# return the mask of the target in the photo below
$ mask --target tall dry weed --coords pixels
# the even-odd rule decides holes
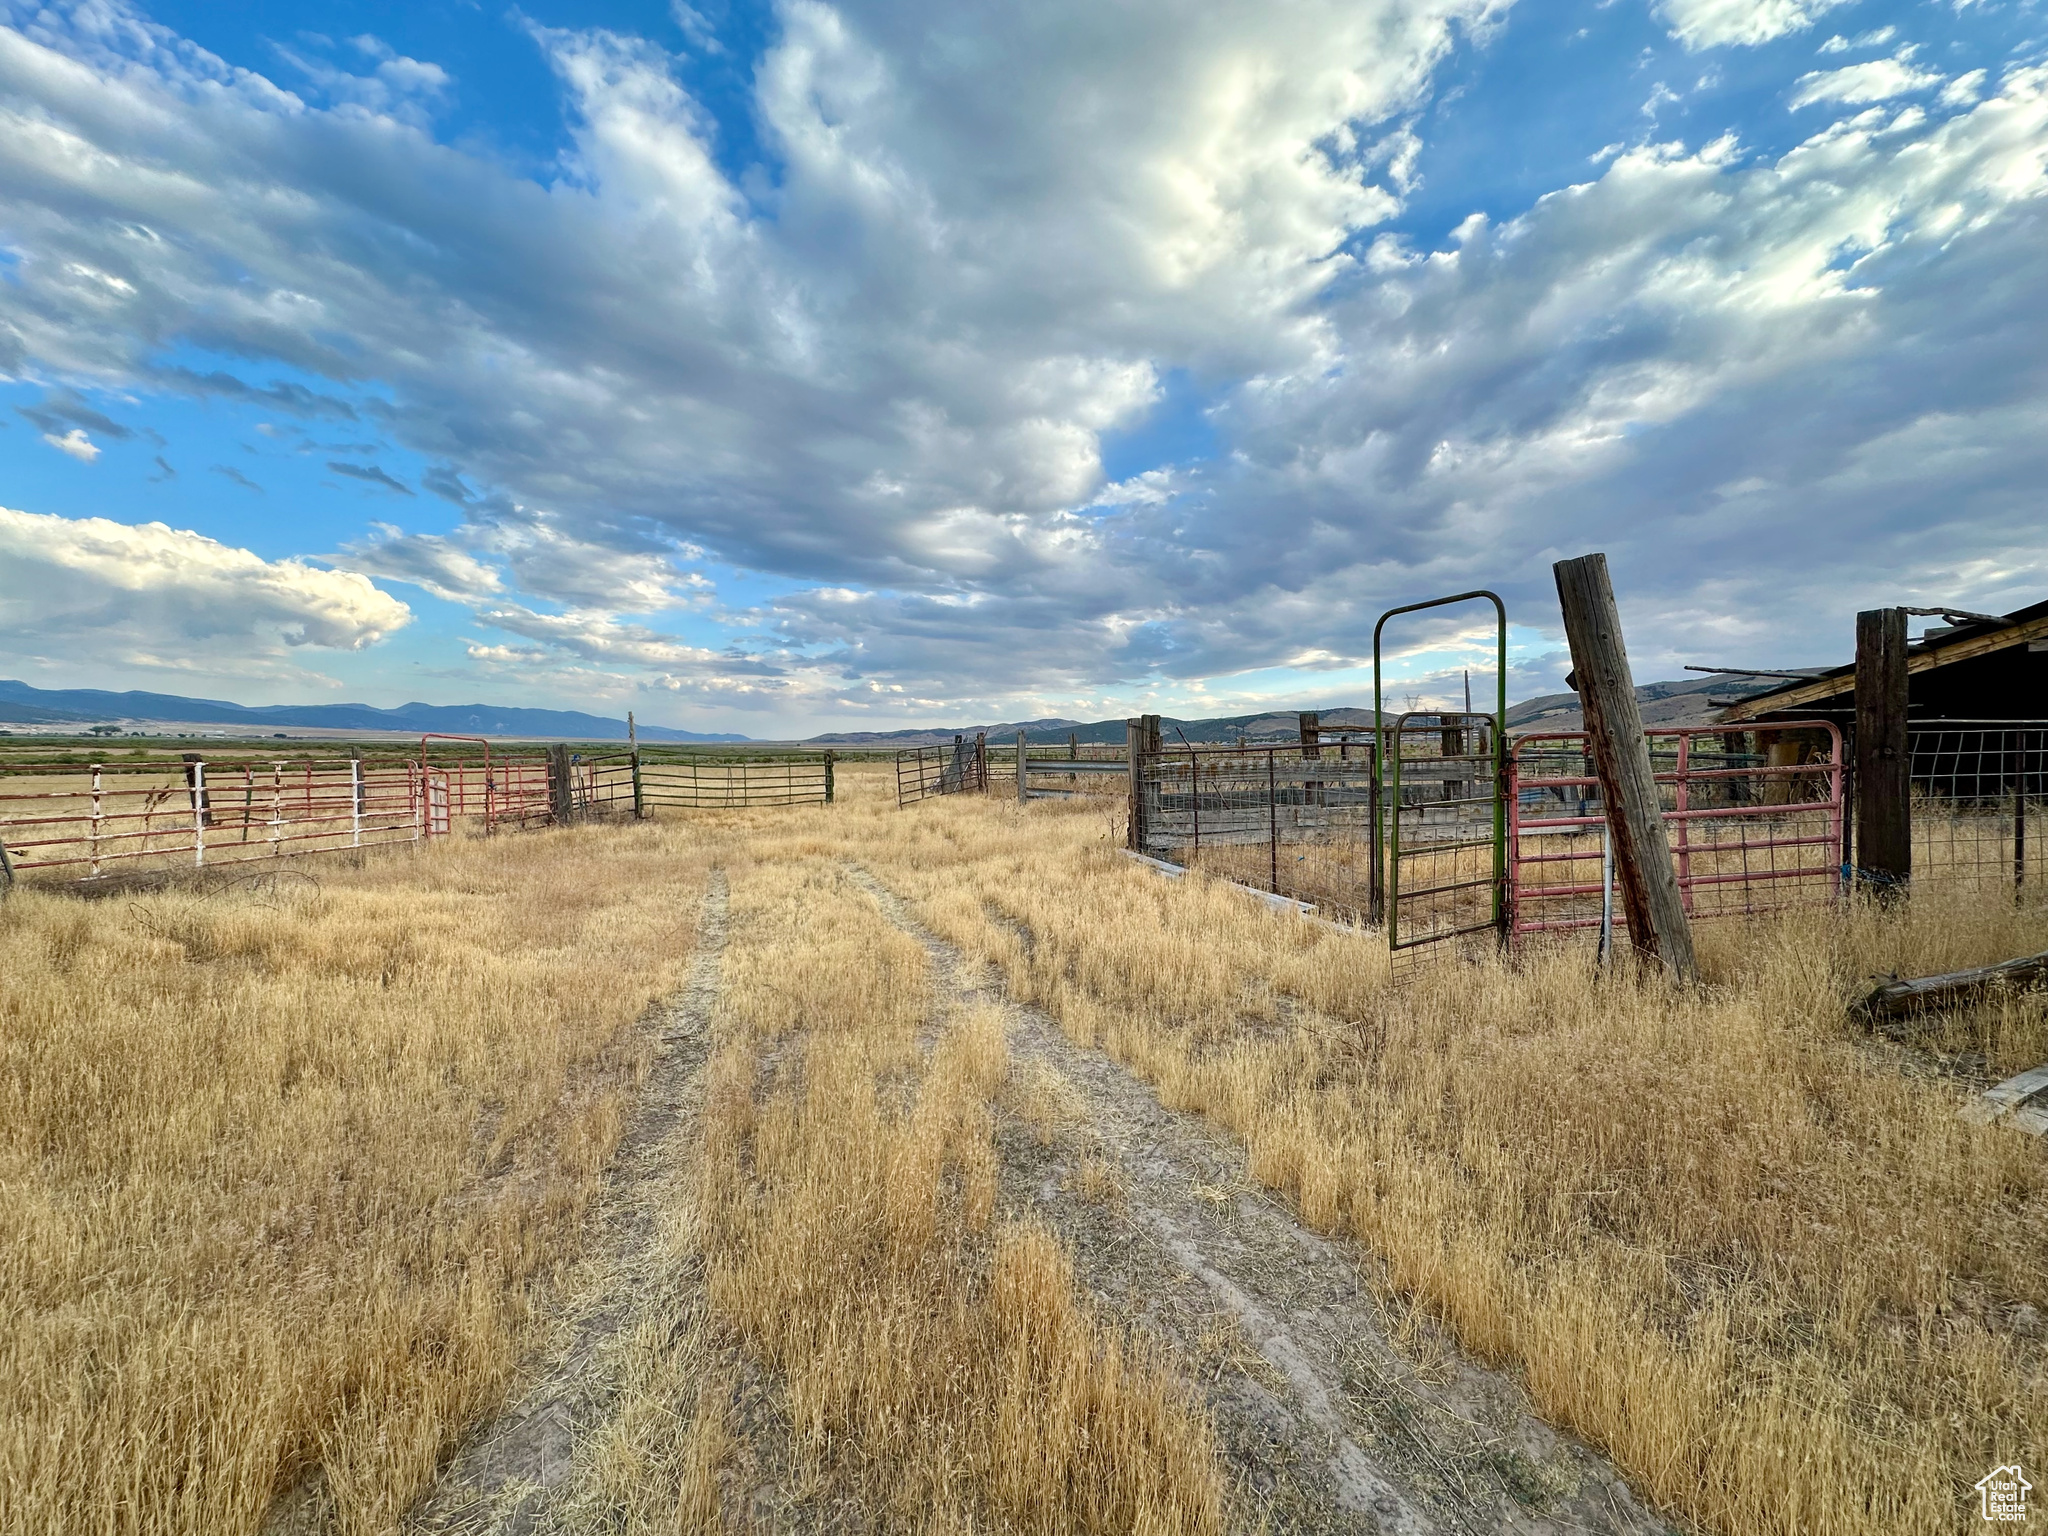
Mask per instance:
[[[536,1285],[565,1253],[646,1059],[628,1026],[685,965],[710,845],[689,828],[636,828],[473,841],[267,883],[93,902],[22,889],[0,912],[0,1528],[12,1533],[253,1531],[276,1496],[305,1479],[343,1531],[389,1531],[460,1429],[499,1393]]]
[[[710,1303],[782,1380],[805,1487],[849,1486],[887,1528],[1198,1532],[1218,1529],[1222,1496],[1210,1428],[1146,1346],[1098,1323],[1078,1294],[1070,1260],[1044,1228],[997,1219],[992,1102],[1008,1068],[999,1012],[933,1009],[922,946],[899,930],[833,865],[758,868],[736,879],[719,1042],[708,1086],[703,1213]]]
[[[1875,974],[1932,971],[2044,948],[2048,925],[2041,908],[1935,888],[1898,910],[1860,906],[1701,926],[1705,987],[1682,997],[1644,979],[1598,972],[1582,947],[1533,953],[1516,965],[1452,963],[1394,990],[1374,939],[1275,915],[1215,882],[1163,880],[1114,856],[1096,820],[1057,808],[961,803],[877,838],[870,855],[944,935],[1003,967],[1014,989],[1154,1081],[1166,1103],[1212,1115],[1248,1142],[1257,1176],[1290,1194],[1314,1226],[1352,1233],[1382,1259],[1386,1284],[1431,1306],[1483,1357],[1520,1367],[1542,1412],[1607,1448],[1653,1498],[1713,1529],[1745,1535],[1949,1530],[1966,1510],[1971,1482],[1999,1461],[2048,1458],[2048,1367],[2034,1322],[2048,1301],[2048,1162],[2038,1141],[1957,1117],[1966,1093],[1918,1052],[1868,1038],[1845,1008]],[[1997,1063],[2032,1064],[2048,1054],[2036,1013],[2017,1005],[1977,1042]]]

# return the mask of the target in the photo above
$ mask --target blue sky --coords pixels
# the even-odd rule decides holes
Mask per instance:
[[[2038,503],[2048,431],[2048,32],[2038,0],[1896,5],[1874,0],[1368,0],[1338,5],[523,4],[0,4],[0,673],[49,686],[141,687],[244,699],[550,703],[756,736],[925,721],[1338,705],[1368,696],[1371,623],[1383,607],[1484,584],[1509,598],[1515,696],[1556,688],[1563,669],[1549,562],[1596,547],[1611,554],[1639,678],[1689,662],[1783,666],[1840,660],[1855,609],[1889,601],[2015,607],[2048,589]],[[1449,617],[1411,630],[1396,667],[1425,697],[1487,659],[1489,642]]]

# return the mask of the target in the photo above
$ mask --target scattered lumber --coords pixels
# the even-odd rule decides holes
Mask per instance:
[[[1920,978],[1888,981],[1877,986],[1859,1005],[1859,1011],[1874,1020],[1894,1018],[1922,1010],[1952,1006],[1973,1000],[1995,987],[2021,988],[2048,982],[2048,951],[1984,967]]]
[[[1993,1087],[1963,1108],[1963,1118],[1977,1123],[2002,1124],[2038,1136],[2048,1132],[2048,1066],[2032,1069]]]

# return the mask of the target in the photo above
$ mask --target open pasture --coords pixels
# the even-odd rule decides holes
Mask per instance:
[[[1935,888],[1899,908],[1825,907],[1701,925],[1702,987],[1688,994],[1592,966],[1582,942],[1431,968],[1400,989],[1373,934],[1278,915],[1213,879],[1167,880],[1121,856],[1115,814],[1099,803],[959,795],[897,811],[889,767],[841,765],[838,804],[466,838],[258,879],[96,900],[21,888],[0,909],[0,1253],[0,1529],[29,1532],[494,1529],[515,1508],[558,1529],[1322,1530],[1351,1517],[1344,1445],[1383,1472],[1384,1497],[1438,1528],[1691,1528],[1744,1535],[1953,1530],[1985,1469],[2048,1454],[2048,1162],[2038,1141],[1956,1115],[1982,1081],[2048,1059],[2048,1013],[2029,995],[1942,1020],[1912,1045],[1872,1039],[1847,1012],[1872,975],[1934,972],[2048,947],[2048,914],[2001,891]],[[1279,1300],[1308,1270],[1210,1277],[1276,1220],[1296,1255],[1330,1252],[1363,1282],[1322,1352]],[[552,1414],[573,1425],[544,1456],[481,1454]]]

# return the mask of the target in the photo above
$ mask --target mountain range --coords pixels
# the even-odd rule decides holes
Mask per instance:
[[[582,712],[479,704],[437,706],[414,702],[390,710],[362,704],[246,706],[224,701],[138,691],[116,692],[88,689],[45,690],[17,681],[0,681],[0,723],[80,730],[112,722],[223,726],[269,731],[282,727],[344,731],[463,734],[603,740],[625,740],[627,723]],[[822,734],[806,739],[804,746],[890,748],[943,744],[984,732],[993,743],[1010,742],[1020,728],[1034,744],[1123,743],[1126,723],[1121,718],[1089,722],[1053,717],[995,724]],[[1702,678],[1644,684],[1636,688],[1646,724],[1705,724],[1715,711],[1708,694],[1738,696],[1771,685]],[[1164,740],[1208,744],[1295,737],[1299,716],[1291,710],[1200,719],[1161,718]],[[1580,729],[1577,695],[1564,693],[1535,697],[1510,707],[1506,720],[1511,729],[1541,723],[1546,730]],[[643,724],[636,727],[642,741],[672,743],[740,743],[754,739],[735,733],[707,733]],[[1321,711],[1323,728],[1371,727],[1371,709],[1342,707]]]
[[[0,680],[0,722],[82,729],[95,723],[135,722],[238,726],[271,730],[282,727],[354,731],[565,737],[580,740],[625,740],[627,723],[581,712],[477,704],[438,706],[412,702],[390,710],[361,704],[246,706],[224,701],[138,691],[115,692],[91,689],[43,690],[18,681]],[[743,742],[751,738],[729,733],[703,733],[645,724],[637,726],[641,740],[660,742]]]

